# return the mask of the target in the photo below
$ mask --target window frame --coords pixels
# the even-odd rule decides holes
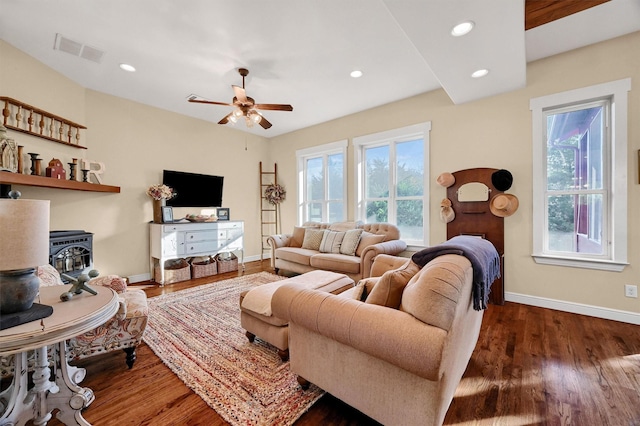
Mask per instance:
[[[530,108],[532,115],[533,181],[533,246],[532,257],[536,263],[543,264],[621,272],[627,264],[627,159],[628,93],[631,88],[631,79],[628,78],[530,99]],[[610,103],[609,116],[605,118],[610,126],[607,150],[608,161],[605,166],[608,183],[608,202],[604,209],[609,219],[602,225],[608,229],[606,233],[608,240],[602,243],[609,245],[605,250],[606,256],[600,255],[554,252],[546,250],[547,216],[546,206],[547,186],[547,159],[546,112],[572,106],[587,105],[592,102],[607,99]]]
[[[424,144],[423,149],[424,156],[423,161],[423,193],[422,197],[423,207],[423,225],[422,240],[409,239],[401,235],[401,239],[411,245],[423,246],[428,244],[430,231],[430,196],[429,175],[430,139],[431,121],[426,122],[381,132],[352,138],[355,149],[354,168],[355,172],[356,214],[356,220],[366,221],[366,201],[364,173],[366,173],[366,168],[364,163],[365,157],[364,153],[365,149],[405,142],[421,138]],[[390,202],[395,202],[396,175],[395,168],[390,172],[392,181],[390,183]],[[395,223],[395,213],[389,209],[389,223]],[[396,158],[389,158],[389,165],[395,164]]]
[[[302,225],[306,220],[307,207],[309,202],[306,198],[306,160],[322,157],[324,170],[326,171],[327,159],[330,155],[342,154],[343,158],[343,205],[342,212],[343,220],[347,220],[347,205],[348,201],[347,186],[347,155],[348,139],[338,141],[304,149],[296,150],[297,177],[298,224]],[[322,201],[322,222],[328,222],[329,209],[327,207],[331,200],[327,199],[328,193],[328,181],[327,176],[325,173],[323,185],[324,197]]]

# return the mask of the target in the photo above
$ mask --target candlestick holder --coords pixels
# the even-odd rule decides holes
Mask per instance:
[[[88,169],[81,169],[82,175],[82,181],[84,182],[88,182],[88,174],[90,170]]]
[[[69,165],[70,169],[69,180],[75,181],[76,179],[75,168],[76,170],[77,163],[72,162],[70,163],[66,163]]]
[[[36,175],[36,161],[39,154],[37,153],[28,153],[29,157],[30,155],[31,166],[30,171],[31,169],[31,175]]]

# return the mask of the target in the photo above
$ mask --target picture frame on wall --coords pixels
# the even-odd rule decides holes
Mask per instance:
[[[230,216],[229,208],[217,208],[217,210],[216,214],[218,218],[219,221],[228,221]]]
[[[174,221],[173,216],[173,211],[172,207],[168,206],[163,206],[162,209],[162,219],[163,223],[169,223]]]

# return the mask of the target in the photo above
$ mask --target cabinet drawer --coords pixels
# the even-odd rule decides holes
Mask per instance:
[[[208,241],[217,240],[221,231],[218,230],[209,230],[205,231],[185,232],[185,243],[197,242],[204,241]],[[226,236],[226,232],[224,235]]]
[[[216,240],[214,241],[207,241],[191,243],[186,243],[185,248],[185,255],[193,255],[199,253],[204,253],[204,254],[216,252],[224,243]]]

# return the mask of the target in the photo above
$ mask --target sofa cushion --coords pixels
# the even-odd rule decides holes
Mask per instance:
[[[385,272],[380,278],[367,297],[365,301],[366,303],[379,305],[397,309],[400,307],[401,302],[404,289],[407,284],[411,279],[421,268],[409,259],[403,267],[393,270]]]
[[[303,265],[309,266],[311,257],[319,253],[318,251],[314,250],[309,250],[301,248],[287,247],[282,247],[275,250],[276,258],[292,262]]]
[[[363,231],[360,238],[355,254],[355,255],[360,257],[365,248],[371,245],[380,243],[384,241],[386,235],[381,235],[369,233],[370,232]]]
[[[340,249],[340,253],[345,255],[354,256],[363,231],[362,229],[355,229],[346,231]]]
[[[291,238],[290,247],[295,247],[299,248],[303,246],[302,245],[304,238],[305,232],[305,228],[303,227],[294,227],[294,230]]]
[[[321,229],[317,229],[307,228],[305,231],[302,247],[304,249],[315,250],[319,250],[322,240],[325,231]]]
[[[355,229],[357,228],[358,222],[353,221],[349,221],[347,222],[337,222],[330,224],[328,229],[334,231],[346,231],[350,230]]]
[[[309,264],[314,268],[350,274],[358,274],[360,271],[360,259],[354,256],[350,256],[346,255],[329,253],[319,253],[312,256]]]
[[[400,310],[404,311],[427,324],[449,331],[455,314],[456,306],[459,300],[462,288],[467,280],[472,281],[473,270],[467,266],[471,264],[465,257],[456,255],[443,255],[433,260],[423,267],[421,271],[407,285],[402,296]]]
[[[341,232],[331,231],[327,230],[329,231],[325,231],[320,245],[319,251],[323,253],[334,253],[338,254],[340,251],[341,244],[345,235],[345,232]]]

